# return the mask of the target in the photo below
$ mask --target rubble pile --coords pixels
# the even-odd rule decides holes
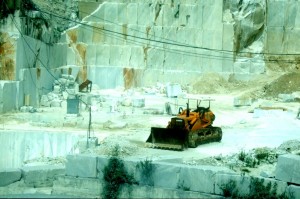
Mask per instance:
[[[191,165],[207,165],[222,166],[226,166],[235,171],[245,172],[249,173],[253,171],[254,168],[258,168],[264,165],[273,165],[277,162],[278,156],[286,154],[293,154],[300,155],[300,140],[290,140],[283,143],[277,148],[270,148],[266,147],[256,148],[249,151],[243,151],[243,150],[238,153],[226,156],[221,155],[197,160],[191,159],[193,160],[187,160],[183,161],[184,164]],[[260,175],[261,175],[266,173],[270,171],[261,171]]]
[[[234,88],[237,86],[235,82],[229,82],[224,78],[220,75],[216,73],[206,73],[199,77],[197,81],[195,81],[192,85],[192,93],[203,94],[212,94],[219,93],[217,94],[224,93],[228,93]]]
[[[118,149],[119,155],[123,156],[124,155],[131,155],[138,151],[138,146],[132,143],[131,143],[125,139],[120,139],[120,137],[116,135],[117,136],[110,136],[106,138],[101,142],[99,147],[95,148],[95,152],[98,154],[105,154],[111,155],[116,151],[114,150]]]
[[[75,81],[75,78],[71,75],[67,75],[63,74],[59,79],[54,81],[53,86],[53,91],[49,93],[46,95],[42,95],[40,103],[41,106],[48,107],[61,107],[62,102],[67,99],[70,98],[74,97],[75,95],[78,91],[78,85]]]
[[[287,96],[285,95],[278,95],[281,94],[294,94],[296,99],[298,97],[295,92],[300,91],[300,80],[299,82],[300,77],[300,73],[294,72],[291,73],[287,73],[281,76],[277,79],[267,84],[263,87],[263,97],[276,98],[279,96],[279,98],[284,98]]]

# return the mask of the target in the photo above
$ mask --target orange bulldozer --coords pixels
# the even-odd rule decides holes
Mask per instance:
[[[197,99],[197,108],[191,111],[189,107],[189,99],[188,101],[186,109],[179,108],[179,112],[176,117],[171,118],[171,120],[168,124],[166,128],[155,127],[151,127],[151,132],[145,144],[149,147],[166,149],[177,150],[183,150],[189,147],[194,148],[201,144],[212,142],[220,142],[222,138],[222,131],[220,127],[213,127],[212,124],[215,119],[215,115],[210,109],[210,101],[213,99],[208,99],[205,101],[209,101],[209,107],[200,107],[201,99],[199,102]]]

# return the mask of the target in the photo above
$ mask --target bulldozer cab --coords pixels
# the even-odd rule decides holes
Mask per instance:
[[[173,117],[175,118],[171,118],[171,120],[169,124],[168,128],[180,129],[184,129],[185,127],[185,120],[182,119],[177,117]]]

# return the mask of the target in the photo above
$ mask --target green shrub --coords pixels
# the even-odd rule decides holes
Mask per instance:
[[[237,196],[236,183],[235,181],[231,180],[226,184],[224,184],[220,186],[220,188],[222,191],[224,196],[226,197],[230,197],[235,198]]]
[[[119,149],[117,145],[114,149],[114,151],[113,156],[109,158],[108,164],[104,169],[103,174],[104,182],[104,186],[102,194],[103,194],[103,198],[111,199],[115,199],[118,198],[120,187],[125,184],[136,184],[136,182],[133,177],[133,175],[128,174],[128,173],[125,168],[123,161],[118,157],[119,151]]]
[[[226,184],[221,185],[220,188],[223,192],[224,197],[230,197],[234,199],[262,199],[293,199],[294,197],[292,193],[287,193],[285,192],[281,194],[277,195],[277,190],[278,186],[276,182],[272,185],[272,183],[270,182],[266,184],[268,185],[264,185],[264,179],[262,179],[251,177],[250,180],[249,191],[249,195],[240,195],[238,192],[237,186],[235,181],[231,180]]]
[[[146,185],[153,186],[154,184],[153,174],[155,170],[155,165],[153,165],[152,160],[145,159],[147,160],[141,161],[136,166],[139,171],[140,169],[141,175],[141,179]]]
[[[184,184],[184,180],[180,181],[178,181],[177,185],[177,189],[180,189],[186,191],[190,191],[190,187],[189,187]]]
[[[270,152],[270,150],[269,149],[264,147],[265,148],[256,148],[255,151],[255,157],[259,160],[264,160],[268,159]]]
[[[259,164],[259,160],[258,160],[254,157],[250,156],[252,155],[246,153],[246,152],[242,150],[238,155],[238,159],[241,161],[245,163],[246,167],[254,168],[255,166]]]
[[[255,158],[250,156],[246,156],[245,160],[243,161],[245,162],[247,167],[253,168],[257,165],[259,164],[259,161],[255,159],[257,158]]]
[[[249,188],[250,189],[250,193],[248,197],[246,198],[264,198],[268,199],[277,198],[276,189],[277,191],[277,183],[274,183],[272,188],[272,183],[270,182],[266,184],[268,185],[264,185],[264,179],[260,179],[252,177],[251,176]]]
[[[238,154],[238,158],[240,161],[244,161],[246,156],[245,150],[244,152],[243,150]]]

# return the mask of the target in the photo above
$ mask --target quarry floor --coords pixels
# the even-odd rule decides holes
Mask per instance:
[[[24,112],[8,113],[1,116],[1,122],[0,131],[17,132],[34,133],[67,133],[67,136],[78,136],[79,143],[75,143],[72,149],[66,147],[64,153],[59,152],[53,153],[47,158],[47,153],[35,153],[44,147],[45,138],[40,138],[36,147],[30,151],[36,151],[32,154],[27,154],[20,165],[10,165],[10,167],[20,167],[26,165],[34,165],[58,163],[64,163],[65,158],[60,154],[89,153],[110,155],[117,144],[122,156],[132,156],[154,160],[169,159],[186,164],[205,164],[222,165],[222,162],[212,161],[209,157],[224,157],[261,147],[277,148],[287,140],[300,140],[300,120],[296,118],[299,105],[298,101],[286,103],[273,100],[264,100],[260,99],[253,102],[251,106],[243,106],[237,107],[233,105],[235,94],[231,94],[205,95],[186,94],[183,98],[169,98],[164,94],[143,94],[139,92],[131,93],[130,97],[135,97],[139,99],[145,99],[145,107],[139,107],[126,106],[126,97],[117,90],[98,90],[97,95],[103,96],[102,102],[92,105],[90,136],[98,138],[98,146],[86,148],[86,144],[89,122],[89,110],[85,107],[80,107],[80,116],[71,116],[66,114],[66,107],[39,107],[35,113]],[[196,148],[189,148],[183,151],[175,151],[149,148],[144,145],[149,135],[151,126],[165,127],[172,116],[167,114],[165,110],[165,103],[169,101],[173,113],[177,113],[178,107],[186,107],[187,97],[189,100],[191,109],[197,105],[195,99],[213,99],[210,106],[216,117],[213,126],[221,127],[223,132],[222,141],[201,145]],[[2,147],[3,154],[11,148]],[[202,101],[201,106],[208,106],[207,101]],[[267,111],[258,107],[273,107]],[[9,166],[2,163],[2,169]],[[271,165],[266,165],[262,168],[267,168]],[[22,152],[16,152],[16,156]]]
[[[90,95],[91,103],[91,119],[89,110],[84,104],[80,103],[78,116],[67,114],[67,104],[66,100],[62,102],[60,107],[39,107],[31,112],[16,111],[0,115],[0,128],[1,154],[7,154],[0,162],[0,169],[19,168],[26,165],[65,164],[67,154],[90,153],[102,155],[110,155],[118,144],[121,157],[134,157],[155,160],[168,160],[184,164],[194,165],[201,164],[226,166],[236,164],[238,153],[250,151],[254,149],[266,147],[270,149],[274,149],[276,154],[285,153],[280,146],[288,141],[296,140],[296,144],[289,143],[287,147],[300,154],[300,120],[296,118],[300,105],[299,101],[289,102],[284,102],[278,99],[278,93],[290,93],[299,91],[299,83],[300,73],[290,73],[278,75],[264,76],[248,83],[232,82],[225,81],[218,76],[212,74],[205,76],[193,85],[193,92],[187,92],[187,88],[183,89],[183,94],[176,98],[166,96],[165,85],[159,84],[153,87],[125,90],[121,88],[106,90],[98,89],[94,87],[92,93],[82,93],[81,98],[84,102]],[[172,116],[166,113],[165,106],[166,102],[170,103],[173,114],[177,114],[179,107],[186,108],[187,98],[191,109],[196,108],[196,99],[200,100],[212,98],[210,106],[216,117],[213,126],[221,127],[223,134],[222,142],[216,142],[200,145],[196,148],[189,148],[183,151],[164,150],[146,147],[145,143],[150,133],[151,127],[166,127]],[[255,168],[249,168],[253,175],[260,175],[261,171],[273,172],[275,165],[275,161],[270,163],[262,164]],[[96,148],[91,142],[87,148],[87,136],[98,139]],[[135,101],[139,103],[144,102],[144,107],[136,107],[131,104]],[[209,105],[207,101],[201,101],[200,105],[205,107]],[[240,102],[240,106],[235,106],[236,98]],[[241,169],[239,164],[235,170]],[[203,80],[207,84],[200,84]],[[206,81],[208,77],[212,81]]]

